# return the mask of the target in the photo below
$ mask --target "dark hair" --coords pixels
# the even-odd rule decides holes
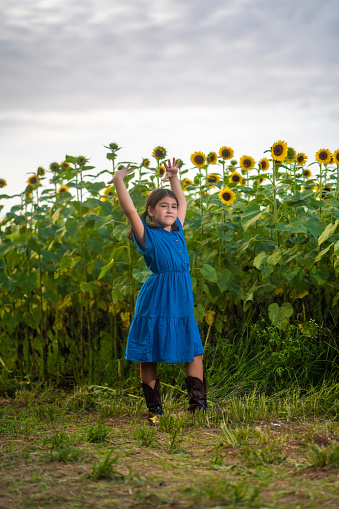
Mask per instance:
[[[145,212],[139,216],[142,219],[146,222],[146,218],[148,214],[148,208],[149,206],[154,209],[157,203],[166,196],[169,196],[175,199],[177,203],[177,206],[179,206],[178,200],[174,192],[170,190],[162,188],[160,188],[152,191],[147,198],[145,208]],[[179,228],[175,221],[172,225],[173,231],[179,231]],[[127,237],[134,242],[132,232],[132,228],[128,233]],[[158,227],[151,224],[146,223],[148,228],[154,229]]]

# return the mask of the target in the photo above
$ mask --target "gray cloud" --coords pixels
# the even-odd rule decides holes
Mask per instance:
[[[128,0],[124,2],[111,0],[32,0],[25,5],[21,0],[7,0],[0,19],[1,67],[0,103],[2,111],[23,110],[63,110],[72,111],[92,109],[202,106],[253,105],[295,102],[303,109],[332,103],[334,110],[339,110],[338,95],[339,76],[337,51],[339,38],[337,29],[339,8],[337,0],[286,0],[282,3],[268,0],[184,0]]]

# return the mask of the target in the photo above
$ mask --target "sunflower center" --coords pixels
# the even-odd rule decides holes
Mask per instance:
[[[155,152],[156,157],[161,158],[163,157],[163,151],[161,149],[157,149]]]
[[[229,201],[231,198],[231,194],[229,192],[225,192],[224,194],[223,192],[223,198],[225,201]]]
[[[200,155],[196,155],[194,159],[196,164],[200,165],[203,164],[204,160],[204,158]]]
[[[247,168],[251,166],[251,160],[249,159],[245,159],[243,162],[243,166]]]
[[[234,183],[235,181],[236,183],[240,181],[240,179],[238,175],[233,175],[232,179]]]
[[[229,158],[230,156],[231,155],[229,150],[228,149],[224,149],[222,152],[222,156],[225,158]]]
[[[282,145],[276,145],[274,148],[273,152],[275,156],[280,156],[282,154],[283,150],[283,149]]]
[[[335,156],[335,160],[337,163],[338,165],[339,161],[339,151]]]
[[[299,163],[303,162],[303,158],[304,159],[302,155],[300,156],[298,156],[297,160]]]
[[[327,155],[328,156],[326,151],[322,151],[323,152],[320,152],[319,157],[321,160],[325,160],[327,159]]]
[[[265,170],[267,166],[267,165],[266,161],[262,161],[261,166],[263,170]]]
[[[37,182],[37,178],[35,177],[31,177],[31,182],[30,180],[31,184],[35,185]]]

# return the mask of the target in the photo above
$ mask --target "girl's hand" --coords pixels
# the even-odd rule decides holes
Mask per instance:
[[[169,159],[167,165],[165,161],[164,164],[166,171],[165,175],[162,180],[163,182],[167,179],[177,176],[178,172],[179,164],[180,164],[180,160],[177,160],[177,163],[174,157],[172,165],[170,159]]]
[[[133,169],[129,170],[130,164],[131,164],[130,162],[127,166],[122,168],[122,169],[115,171],[115,172],[112,179],[108,182],[107,183],[107,184],[111,184],[114,183],[114,179],[116,178],[120,178],[124,179],[126,176],[127,175],[135,171],[135,169]]]

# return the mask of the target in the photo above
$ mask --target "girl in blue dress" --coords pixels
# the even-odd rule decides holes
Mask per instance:
[[[130,239],[134,241],[138,249],[152,273],[140,289],[136,303],[135,313],[130,326],[125,356],[128,360],[140,362],[140,371],[142,387],[149,412],[149,422],[154,425],[158,420],[158,415],[163,415],[157,367],[157,362],[185,363],[186,371],[185,381],[189,399],[189,412],[194,413],[197,409],[208,410],[206,402],[206,380],[203,374],[202,355],[204,351],[197,323],[194,314],[193,296],[188,253],[184,237],[183,228],[187,206],[185,196],[178,178],[178,169],[180,161],[164,163],[166,171],[163,181],[169,178],[171,190],[162,188],[152,191],[147,198],[145,211],[140,217],[124,184],[124,177],[135,170],[129,169],[130,164],[115,172],[112,180],[108,184],[114,183],[120,206],[131,224]],[[148,215],[151,223],[145,221]]]

